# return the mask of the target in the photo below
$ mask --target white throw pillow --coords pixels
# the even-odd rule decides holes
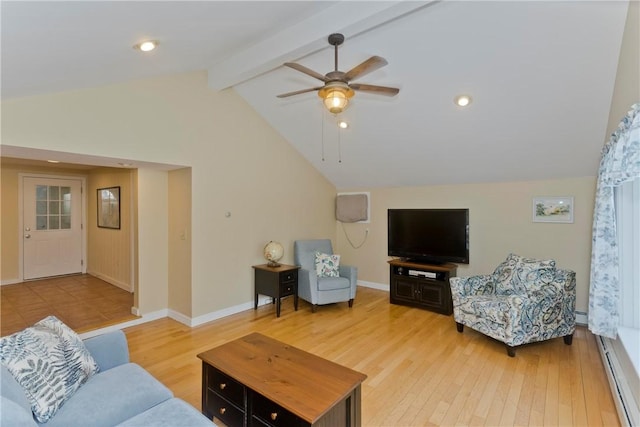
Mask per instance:
[[[339,277],[339,269],[340,255],[320,253],[321,252],[316,252],[315,257],[315,264],[316,272],[318,277]]]
[[[76,390],[98,371],[99,367],[77,334],[54,316],[50,316],[25,329],[0,339],[0,361],[11,373],[23,388],[36,418],[41,423],[47,422]]]

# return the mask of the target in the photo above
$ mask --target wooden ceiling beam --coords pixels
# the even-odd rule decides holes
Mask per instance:
[[[426,1],[363,2],[355,1],[341,1],[294,25],[286,28],[250,47],[241,51],[222,61],[211,65],[208,69],[208,84],[210,88],[217,90],[228,88],[279,67],[285,62],[294,61],[328,47],[327,36],[332,33],[339,32],[350,38],[412,13],[437,1]]]

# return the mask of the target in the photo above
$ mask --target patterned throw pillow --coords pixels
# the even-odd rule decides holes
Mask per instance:
[[[556,269],[556,265],[555,261],[550,259],[546,260],[541,260],[529,258],[520,258],[517,265],[515,281],[527,292],[540,290],[545,285],[552,282],[555,277]]]
[[[80,338],[76,333],[54,316],[50,316],[25,329],[0,339],[0,361],[11,373],[23,388],[36,418],[41,423],[46,423],[75,391],[100,369]]]
[[[493,274],[496,292],[497,295],[512,295],[518,291],[513,286],[513,279],[516,273],[516,266],[520,257],[518,255],[511,253],[495,270]]]
[[[315,257],[315,262],[316,272],[318,277],[339,277],[339,267],[340,255],[331,254],[327,254],[316,252]]]
[[[528,290],[535,290],[542,284],[552,280],[555,274],[555,261],[550,259],[548,260],[541,260],[530,258],[525,258],[515,254],[511,253],[496,269],[493,274],[496,287],[496,294],[501,295],[526,295]]]

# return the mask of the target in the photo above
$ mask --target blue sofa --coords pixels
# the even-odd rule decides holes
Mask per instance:
[[[41,425],[34,419],[31,408],[22,388],[6,368],[1,365],[0,390],[0,425],[16,427],[36,427],[40,426],[55,427],[91,426],[96,427],[118,426],[127,427],[141,426],[176,427],[208,427],[216,426],[192,406],[173,396],[172,392],[137,364],[129,362],[129,355],[126,337],[122,331],[116,331],[84,340],[85,345],[99,366],[100,371],[81,386],[47,423]]]

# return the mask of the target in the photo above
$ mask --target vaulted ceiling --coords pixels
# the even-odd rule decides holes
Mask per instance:
[[[394,186],[528,180],[595,175],[603,146],[628,3],[624,1],[434,1],[412,2],[347,1],[290,1],[56,2],[1,1],[2,99],[86,88],[171,73],[208,69],[209,91],[233,87],[250,105],[338,188]],[[318,80],[281,65],[292,61],[324,74],[333,70],[334,52],[325,39],[333,32],[343,33],[347,39],[339,49],[340,70],[346,71],[375,54],[386,58],[388,65],[361,78],[357,82],[399,87],[400,94],[391,98],[358,92],[347,110],[338,117],[326,112],[315,92],[284,99],[275,98],[281,93],[322,85]],[[152,53],[144,56],[130,47],[145,39],[157,39],[161,45]],[[452,101],[459,94],[470,94],[474,102],[464,109]],[[349,122],[346,130],[337,129],[338,119]]]

